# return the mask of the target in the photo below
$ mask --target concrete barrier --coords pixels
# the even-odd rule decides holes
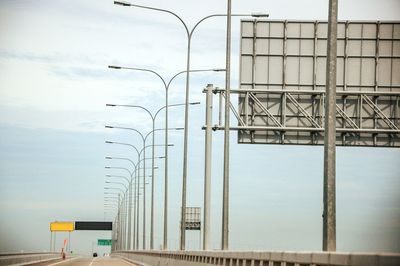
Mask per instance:
[[[61,254],[59,253],[0,253],[0,266],[11,265],[28,265],[34,263],[57,259],[61,258]]]
[[[331,266],[400,266],[400,253],[350,253],[328,252],[279,252],[257,251],[241,251],[239,252],[233,251],[170,251],[114,251],[111,256],[121,257],[142,266],[198,266],[213,265],[236,266]]]

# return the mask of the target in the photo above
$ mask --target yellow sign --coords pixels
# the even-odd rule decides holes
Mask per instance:
[[[54,232],[57,231],[74,231],[74,222],[53,222],[51,223],[50,224],[50,231]]]

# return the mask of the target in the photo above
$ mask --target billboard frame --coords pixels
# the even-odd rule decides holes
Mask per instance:
[[[239,93],[239,110],[233,112],[238,120],[238,126],[230,128],[238,131],[238,143],[306,145],[323,145],[325,90],[324,77],[325,64],[320,65],[319,71],[316,62],[321,58],[326,61],[326,51],[318,52],[317,45],[328,40],[318,32],[318,25],[326,25],[327,21],[242,20],[240,58],[240,89],[231,93]],[[342,29],[337,40],[342,42],[342,52],[338,54],[344,62],[344,74],[350,67],[346,65],[349,60],[358,60],[360,65],[365,60],[372,64],[367,72],[375,71],[371,85],[365,85],[362,78],[367,75],[360,70],[358,84],[348,84],[349,75],[341,74],[337,87],[336,121],[337,135],[336,146],[367,146],[400,147],[400,119],[399,115],[400,83],[399,78],[392,73],[400,64],[400,53],[397,47],[400,42],[400,21],[343,21],[338,23]],[[279,57],[283,65],[274,66],[281,75],[278,83],[270,82],[269,75],[266,83],[259,83],[267,77],[256,78],[259,74],[270,75],[271,68],[256,64],[257,60],[265,60],[265,56],[269,59]],[[293,58],[297,59],[299,66],[296,72],[299,83],[286,83],[285,61]],[[388,78],[379,79],[378,64],[380,60],[391,63],[389,83]],[[283,36],[272,36],[271,24],[281,25]],[[251,57],[252,69],[243,74],[243,60]],[[288,26],[292,24],[299,27],[300,32],[298,37],[293,37],[293,29],[287,34]],[[348,32],[354,32],[354,27],[361,29],[361,38],[353,38]],[[311,62],[312,69],[300,68],[302,58]],[[277,53],[273,52],[275,48],[270,45],[274,41],[279,41],[283,46]],[[251,23],[254,28],[244,35],[243,30],[245,23]],[[300,75],[300,69],[304,70],[310,77],[307,83]],[[368,42],[366,56],[363,53],[362,41]],[[308,31],[302,39],[301,29],[303,23]],[[263,23],[264,31],[257,31],[257,23]],[[301,46],[302,40],[313,48],[305,49]],[[360,49],[360,56],[354,56],[354,50]],[[375,26],[378,38],[372,38]],[[388,55],[386,49],[388,44],[392,45]],[[381,24],[384,30],[380,37],[379,32]],[[388,39],[388,27],[393,30]],[[286,47],[291,40],[290,49]],[[267,31],[265,25],[270,25]],[[376,47],[373,52],[370,47]],[[257,48],[257,41],[261,42]],[[363,38],[364,31],[367,37]],[[224,129],[220,126],[215,129]],[[352,51],[347,50],[353,46]],[[363,30],[364,24],[367,30]],[[382,50],[380,44],[384,44]]]

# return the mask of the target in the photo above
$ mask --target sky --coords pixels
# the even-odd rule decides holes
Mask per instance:
[[[108,165],[119,167],[132,167],[125,161],[105,160],[105,156],[127,157],[136,160],[134,151],[125,146],[105,144],[106,139],[141,146],[139,136],[127,130],[105,129],[105,125],[132,127],[147,133],[152,128],[148,114],[138,109],[105,107],[107,103],[141,105],[154,112],[164,105],[165,92],[160,81],[148,73],[107,69],[108,64],[154,69],[167,79],[186,68],[186,38],[182,25],[171,15],[151,11],[117,6],[108,0],[1,0],[0,6],[0,252],[21,251],[47,251],[50,244],[49,223],[53,221],[111,221],[114,214],[104,213],[105,174],[121,175],[125,173],[103,168]],[[230,224],[230,249],[239,250],[322,250],[322,220],[323,146],[238,145],[236,131],[230,134],[231,143]],[[337,250],[345,252],[400,252],[400,150],[391,148],[337,147]],[[210,83],[220,87],[224,85],[224,72],[191,73],[190,100],[202,102],[190,108],[187,206],[203,206],[204,153],[205,96],[201,91]],[[271,19],[327,20],[328,1],[314,0],[295,1],[233,0],[232,13],[268,12]],[[192,42],[191,69],[225,68],[225,19],[215,18],[202,23],[195,31]],[[171,131],[169,155],[169,248],[179,248],[179,228],[182,173],[183,131]],[[400,20],[400,0],[348,0],[339,2],[339,20]],[[213,132],[211,231],[211,249],[220,249],[222,192],[223,132]],[[136,4],[168,9],[179,14],[190,27],[206,15],[226,13],[226,1],[136,0]],[[163,184],[164,160],[156,160],[157,169],[155,176],[155,247],[159,248],[162,242]],[[71,249],[76,253],[88,254],[94,250],[103,253],[109,250],[92,245],[100,238],[111,237],[109,232],[76,232],[71,233]],[[232,87],[238,86],[240,19],[234,17],[232,25]],[[181,75],[172,83],[169,93],[169,103],[183,103],[185,79]],[[183,127],[183,107],[172,107],[170,111],[170,127]],[[199,231],[187,232],[187,249],[199,249]],[[156,121],[156,128],[163,128],[164,118],[161,114]],[[163,144],[163,134],[156,133],[155,144]],[[67,235],[60,233],[57,237],[57,249]],[[156,156],[163,156],[163,149],[156,148]],[[147,207],[150,201],[150,190],[147,186]],[[217,108],[214,108],[214,124],[217,123]]]

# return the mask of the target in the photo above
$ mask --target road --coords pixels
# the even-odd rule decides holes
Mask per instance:
[[[59,260],[61,261],[55,261],[44,263],[32,264],[35,266],[88,266],[134,266],[137,264],[130,263],[124,260],[116,258],[106,257],[98,257],[94,258],[90,257],[75,257],[77,258],[66,259],[65,261]]]

